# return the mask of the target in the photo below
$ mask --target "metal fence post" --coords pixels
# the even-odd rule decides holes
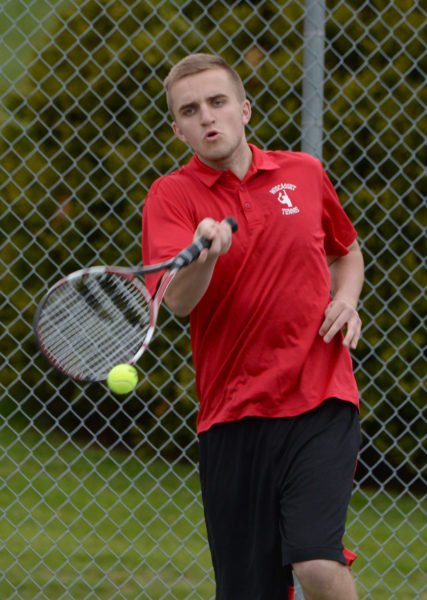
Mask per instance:
[[[304,24],[304,49],[303,72],[303,96],[302,119],[302,151],[309,153],[318,158],[322,158],[323,107],[324,50],[325,22],[325,0],[306,0],[305,5],[306,12]]]

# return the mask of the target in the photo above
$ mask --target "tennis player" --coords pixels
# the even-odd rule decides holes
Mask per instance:
[[[166,293],[165,300],[178,316],[190,315],[191,337],[200,407],[197,424],[200,447],[200,472],[207,531],[215,574],[217,600],[282,600],[293,597],[293,571],[297,576],[307,600],[355,600],[357,595],[349,564],[354,556],[343,548],[342,542],[360,439],[358,396],[350,352],[357,345],[362,327],[356,308],[363,281],[363,261],[355,229],[344,212],[333,187],[319,161],[307,154],[288,151],[265,151],[247,142],[245,128],[251,118],[251,107],[238,74],[219,57],[205,54],[189,55],[173,67],[164,82],[175,135],[195,152],[188,164],[152,183],[143,211],[143,263],[162,262],[202,235],[213,241],[196,262],[181,270]],[[234,236],[224,219],[229,214],[239,222]],[[149,284],[154,292],[157,280],[152,276]]]

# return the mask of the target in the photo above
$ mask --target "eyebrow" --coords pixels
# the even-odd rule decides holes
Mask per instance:
[[[189,108],[193,108],[199,105],[199,103],[197,102],[189,102],[182,105],[178,108],[178,112],[182,112]],[[225,100],[228,96],[224,93],[218,93],[211,96],[209,96],[206,100],[209,102],[224,98]]]

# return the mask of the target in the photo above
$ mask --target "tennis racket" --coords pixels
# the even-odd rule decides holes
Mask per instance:
[[[56,369],[75,380],[91,382],[104,381],[113,367],[122,363],[134,364],[146,349],[153,335],[161,302],[167,288],[181,268],[191,263],[198,258],[202,250],[211,246],[211,240],[202,237],[183,250],[175,257],[164,262],[132,269],[110,266],[96,266],[76,271],[54,284],[43,297],[36,310],[34,322],[34,333],[41,352]],[[154,296],[152,298],[140,276],[165,270]],[[233,233],[237,230],[237,222],[231,217],[226,217]]]

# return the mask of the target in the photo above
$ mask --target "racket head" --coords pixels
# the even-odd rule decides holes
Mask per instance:
[[[157,318],[159,303],[153,301],[143,282],[134,275],[139,272],[113,267],[94,267],[78,271],[62,279],[49,289],[37,308],[34,320],[34,333],[40,350],[51,364],[62,373],[78,381],[96,382],[105,380],[112,367],[122,363],[133,364],[146,348],[152,336]]]

